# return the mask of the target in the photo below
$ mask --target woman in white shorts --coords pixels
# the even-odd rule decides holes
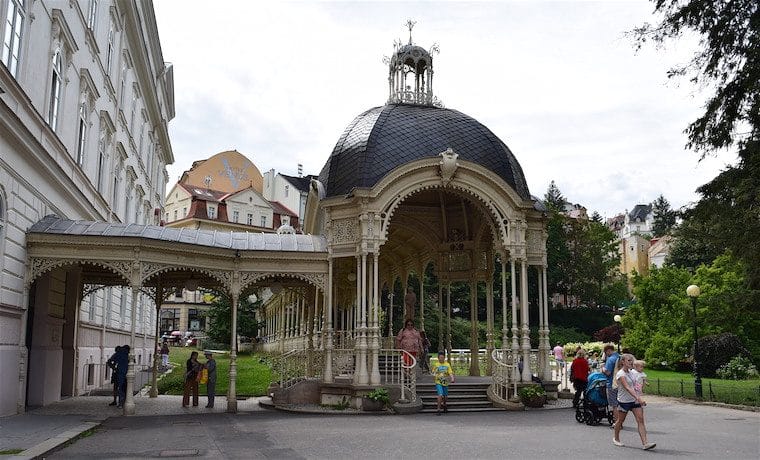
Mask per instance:
[[[650,450],[657,444],[648,442],[644,418],[643,407],[647,404],[634,389],[635,381],[635,377],[631,372],[635,360],[633,355],[629,354],[623,354],[620,358],[617,366],[613,385],[617,387],[617,399],[619,404],[618,411],[619,415],[614,428],[614,433],[613,444],[620,447],[624,446],[619,437],[624,422],[628,412],[633,412],[635,418],[638,426],[638,431],[641,439],[643,450]]]

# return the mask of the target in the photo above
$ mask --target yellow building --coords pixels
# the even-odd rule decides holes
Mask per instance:
[[[261,195],[263,190],[263,178],[260,171],[253,162],[236,150],[219,152],[207,159],[194,162],[190,170],[184,172],[178,182],[190,186],[206,188],[229,193],[251,187]]]

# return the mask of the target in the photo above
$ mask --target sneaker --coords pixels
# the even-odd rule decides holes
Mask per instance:
[[[615,440],[614,437],[612,441],[614,445],[620,447],[624,447],[624,445],[621,441]]]
[[[449,412],[448,411],[447,405],[444,405],[443,408],[443,412],[445,413]]]
[[[655,443],[648,443],[643,446],[643,450],[649,450],[653,449],[656,445]]]
[[[441,412],[439,409],[436,413],[437,416],[441,416]]]

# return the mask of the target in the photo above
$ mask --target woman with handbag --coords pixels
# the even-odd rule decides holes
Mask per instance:
[[[193,399],[193,406],[198,406],[199,396],[199,391],[198,380],[202,366],[198,359],[198,351],[193,351],[186,363],[186,371],[184,385],[183,399],[182,406],[187,407],[189,403],[189,399],[190,393],[192,393]]]

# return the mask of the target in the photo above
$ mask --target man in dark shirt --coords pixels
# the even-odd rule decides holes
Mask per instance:
[[[214,408],[215,388],[217,376],[216,369],[216,362],[212,355],[211,351],[206,351],[204,354],[206,361],[204,365],[207,370],[208,374],[207,379],[207,395],[208,399],[207,408]]]

